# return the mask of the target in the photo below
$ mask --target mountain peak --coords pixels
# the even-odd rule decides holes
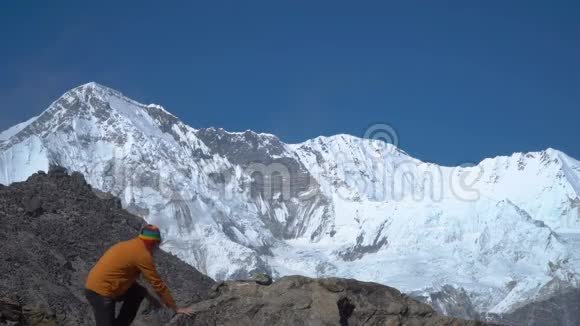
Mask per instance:
[[[78,98],[84,101],[90,101],[90,99],[95,97],[99,98],[103,100],[107,100],[110,96],[114,96],[122,99],[129,102],[139,103],[125,96],[121,92],[107,86],[105,86],[96,82],[89,82],[73,88],[63,94],[59,100],[62,98]]]
[[[110,88],[93,81],[86,83],[78,86],[74,88]]]
[[[126,134],[132,130],[138,130],[147,135],[161,136],[172,128],[173,124],[178,124],[179,120],[158,105],[146,105],[135,101],[125,96],[120,92],[95,82],[90,82],[78,86],[66,92],[56,100],[39,116],[12,128],[0,134],[0,138],[6,146],[13,142],[18,142],[29,136],[43,137],[59,131],[69,134],[73,133],[92,137],[125,138],[119,136]]]
[[[79,97],[85,101],[90,101],[94,97],[107,102],[110,102],[111,96],[133,105],[137,109],[145,110],[151,113],[155,112],[158,114],[162,114],[167,115],[173,118],[177,118],[173,114],[169,112],[161,105],[152,103],[150,104],[144,104],[136,101],[126,96],[121,92],[109,87],[93,81],[78,86],[65,93],[63,97],[71,96],[74,97]]]
[[[378,156],[391,155],[403,157],[411,157],[407,153],[388,141],[382,139],[362,138],[348,134],[338,134],[330,136],[320,136],[306,141],[302,143],[289,145],[293,148],[314,148],[321,151],[326,152],[330,151],[336,153],[343,152],[358,152],[360,149],[374,156]]]
[[[94,90],[104,92],[109,92],[118,94],[122,93],[112,88],[96,82],[95,81],[91,81],[84,84],[82,84],[71,89],[70,91],[81,90]]]

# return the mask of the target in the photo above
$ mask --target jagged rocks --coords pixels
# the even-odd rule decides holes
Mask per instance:
[[[17,304],[9,301],[5,299],[0,299],[0,324],[6,324],[8,325],[17,323],[22,322],[22,311],[21,307]]]
[[[438,312],[443,315],[452,316],[459,318],[480,320],[482,317],[475,309],[472,301],[467,292],[462,288],[456,288],[448,284],[441,287],[439,291],[430,290],[420,294],[416,293],[409,293],[413,298],[430,305]]]
[[[212,289],[211,299],[194,304],[195,318],[178,316],[169,324],[175,326],[206,325],[265,326],[276,325],[280,326],[307,325],[342,325],[387,325],[391,326],[416,325],[446,325],[467,326],[488,325],[482,322],[466,321],[440,316],[429,306],[414,300],[393,288],[374,283],[367,283],[354,280],[333,278],[325,279],[314,279],[298,276],[289,276],[281,279],[269,286],[262,286],[253,282],[226,281],[217,285]]]
[[[28,196],[23,199],[22,204],[25,212],[31,216],[36,217],[37,217],[43,214],[44,210],[42,206],[42,203],[39,197],[34,195],[32,196]]]
[[[17,303],[4,299],[0,299],[0,325],[13,326],[19,326],[23,325],[32,326],[58,326],[55,316],[38,307],[24,307]]]
[[[526,326],[575,326],[580,325],[580,289],[569,289],[560,293],[545,300],[528,304],[502,316],[489,316],[494,320],[506,325],[513,326],[525,325]]]

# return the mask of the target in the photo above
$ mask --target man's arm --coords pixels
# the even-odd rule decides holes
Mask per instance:
[[[169,290],[158,274],[153,260],[150,255],[143,255],[145,256],[138,260],[137,265],[144,277],[156,292],[162,300],[166,306],[175,311],[178,311],[175,301],[172,296]]]

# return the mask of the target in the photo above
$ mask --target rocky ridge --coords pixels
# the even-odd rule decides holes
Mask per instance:
[[[195,318],[179,317],[175,318],[170,325],[177,326],[209,325],[238,326],[268,326],[272,325],[285,326],[303,325],[330,326],[340,325],[393,326],[476,326],[492,325],[483,322],[475,321],[466,321],[449,317],[440,316],[428,305],[414,300],[395,289],[375,283],[362,282],[350,279],[329,278],[325,279],[314,279],[298,276],[288,276],[280,279],[268,287],[251,282],[228,281],[219,283],[213,288],[209,299],[192,305],[195,314]]]
[[[116,198],[99,192],[95,193],[81,174],[75,173],[69,176],[63,168],[52,168],[48,174],[40,172],[31,176],[27,181],[0,188],[0,237],[2,241],[0,253],[0,297],[3,301],[2,316],[14,316],[20,310],[24,319],[46,322],[52,321],[56,325],[90,325],[91,313],[83,294],[85,277],[92,266],[106,249],[114,243],[134,237],[146,221],[130,214],[121,208],[120,201]],[[178,302],[183,305],[202,299],[214,282],[171,254],[161,251],[155,255],[159,271]],[[146,310],[139,322],[160,323],[172,317],[163,311],[155,312]],[[9,317],[0,317],[0,325],[3,318],[9,321]]]

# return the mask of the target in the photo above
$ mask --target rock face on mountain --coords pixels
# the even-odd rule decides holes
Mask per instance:
[[[326,279],[314,279],[298,276],[287,276],[268,286],[259,285],[253,282],[228,281],[217,284],[210,295],[211,299],[196,303],[192,307],[195,312],[195,318],[177,317],[169,324],[175,326],[214,325],[233,326],[288,326],[301,325],[332,326],[364,325],[371,326],[410,326],[414,325],[431,326],[483,326],[488,324],[475,321],[467,321],[440,316],[429,306],[414,300],[392,288],[375,283],[367,283],[349,279],[330,278]]]
[[[576,240],[580,234],[580,162],[555,149],[490,158],[472,166],[446,167],[422,161],[379,139],[364,139],[348,135],[315,138],[300,144],[286,144],[274,135],[251,132],[230,132],[215,128],[193,129],[157,104],[140,104],[115,90],[90,82],[66,92],[38,116],[0,133],[0,182],[7,185],[24,180],[39,170],[47,171],[51,163],[82,173],[92,187],[120,198],[120,205],[148,222],[159,225],[166,236],[163,248],[210,277],[219,280],[244,278],[254,272],[267,272],[276,277],[287,275],[353,278],[394,286],[403,291],[428,300],[439,312],[472,318],[489,313],[506,313],[560,291],[549,284],[564,282],[580,288],[580,256]],[[23,203],[31,216],[44,214],[45,207],[32,198]]]
[[[472,302],[465,290],[461,289],[456,289],[449,285],[444,285],[440,291],[428,291],[427,296],[415,295],[412,293],[408,294],[414,298],[431,306],[437,311],[445,315],[466,319],[471,319],[478,320],[483,318],[475,310]]]
[[[580,325],[580,290],[576,289],[568,289],[557,295],[545,300],[531,303],[515,310],[511,313],[500,316],[491,316],[491,319],[496,321],[504,325],[515,326],[525,325],[526,326],[575,326]]]
[[[19,325],[91,325],[92,313],[83,295],[85,277],[92,266],[108,247],[117,242],[136,236],[145,221],[124,211],[118,199],[102,194],[96,195],[81,174],[75,173],[69,176],[64,169],[54,168],[48,174],[40,173],[32,175],[26,182],[16,183],[0,189],[0,317],[0,323]],[[192,267],[166,252],[158,252],[155,257],[159,271],[179,303],[183,305],[202,299],[214,281],[201,274]],[[145,311],[138,321],[152,325],[171,318],[166,311]]]

